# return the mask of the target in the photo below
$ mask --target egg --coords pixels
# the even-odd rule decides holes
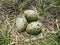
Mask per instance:
[[[26,32],[29,34],[36,35],[40,33],[41,31],[42,33],[42,23],[38,21],[34,21],[36,22],[31,22],[31,23],[27,25]]]
[[[33,10],[26,10],[24,11],[24,15],[28,20],[29,21],[33,21],[38,20],[38,16],[39,16],[37,12]]]
[[[27,21],[25,17],[23,16],[19,16],[16,20],[16,26],[19,32],[20,31],[25,31],[25,29],[27,25]]]

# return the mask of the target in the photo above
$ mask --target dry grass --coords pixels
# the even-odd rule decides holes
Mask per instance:
[[[59,32],[60,28],[60,15],[59,17],[60,11],[60,0],[55,1],[57,0],[6,0],[8,1],[4,0],[0,0],[0,29],[1,27],[0,32],[0,45],[60,45],[60,38],[59,40],[60,34],[60,30]],[[43,24],[43,27],[45,28],[41,29],[45,32],[42,33],[42,37],[41,39],[41,34],[40,34],[37,36],[32,36],[28,34],[25,32],[20,32],[22,33],[17,32],[17,27],[16,29],[15,23],[16,17],[20,15],[21,14],[23,14],[23,11],[28,9],[38,10],[36,11],[38,11],[40,16],[41,16],[41,19],[40,19]],[[52,32],[52,33],[50,32],[54,30],[54,31],[58,33],[56,33]]]

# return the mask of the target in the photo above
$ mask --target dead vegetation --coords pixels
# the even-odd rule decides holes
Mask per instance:
[[[4,32],[8,33],[5,35],[8,35],[4,38],[2,39],[5,39],[6,41],[9,40],[9,39],[6,40],[6,39],[7,37],[12,39],[13,40],[9,41],[10,42],[6,44],[3,42],[1,42],[2,37],[1,39],[0,37],[0,45],[40,45],[38,44],[43,45],[48,45],[46,44],[51,45],[59,45],[60,43],[60,38],[59,40],[60,35],[58,34],[60,34],[59,29],[60,31],[60,3],[56,3],[59,1],[53,0],[2,0],[4,1],[0,1],[1,2],[0,5],[0,29],[1,27],[0,32],[3,32],[1,33],[0,34],[4,33],[3,36],[6,34]],[[42,24],[43,29],[42,27],[43,32],[40,34],[36,36],[30,35],[26,33],[28,32],[19,32],[21,33],[17,32],[16,23],[17,22],[15,22],[17,17],[20,15],[22,15],[25,10],[29,10],[28,9],[37,11],[39,13],[40,17],[40,21],[41,21],[43,25]],[[56,33],[54,32],[57,31]],[[51,33],[53,34],[48,34]],[[5,44],[2,44],[3,43]]]

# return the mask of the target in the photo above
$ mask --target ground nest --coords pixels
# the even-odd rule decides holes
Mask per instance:
[[[19,32],[19,31],[17,31],[18,30],[16,26],[16,19],[17,19],[17,17],[18,17],[23,14],[25,17],[26,15],[23,14],[24,10],[29,9],[31,8],[33,10],[37,11],[37,10],[35,10],[34,6],[35,7],[35,3],[32,2],[30,1],[34,5],[33,9],[28,1],[28,2],[26,3],[26,6],[28,6],[27,8],[22,5],[23,4],[23,2],[21,3],[21,6],[22,6],[21,10],[19,10],[20,8],[19,8],[20,4],[15,2],[16,4],[14,4],[13,6],[11,5],[9,3],[6,5],[4,2],[2,5],[0,5],[1,8],[0,8],[0,28],[2,28],[5,31],[6,29],[9,30],[11,39],[12,38],[12,42],[11,42],[11,45],[25,45],[24,43],[29,43],[30,45],[34,45],[34,42],[37,41],[39,42],[39,40],[42,40],[45,38],[49,35],[47,33],[51,32],[56,30],[59,30],[60,29],[60,6],[57,6],[57,7],[52,7],[52,8],[50,8],[47,10],[45,12],[43,11],[43,14],[39,14],[39,16],[37,16],[37,17],[39,17],[39,21],[41,21],[42,24],[42,29],[41,30],[43,31],[37,35],[31,35],[26,32],[27,31]],[[34,17],[34,18],[36,18],[36,19],[33,19],[33,20],[31,19],[30,21],[32,20],[33,22],[35,21],[38,20],[38,18],[36,18],[36,14],[35,17],[33,15],[32,18]],[[37,6],[37,4],[36,4],[36,8],[40,6]],[[29,3],[29,5],[27,5],[27,3]],[[28,25],[30,22],[28,21]],[[16,6],[16,7],[13,7],[13,6]],[[31,18],[31,17],[28,17],[28,18]],[[38,5],[40,4],[38,3]],[[16,4],[18,5],[16,6]],[[8,6],[9,4],[10,6]],[[34,12],[34,13],[36,13]],[[26,30],[25,28],[24,28]],[[37,2],[36,3],[37,3]],[[5,4],[5,5],[4,4]],[[30,6],[29,6],[30,5]],[[18,7],[18,8],[17,8]],[[32,13],[32,12],[31,12]],[[39,13],[39,12],[38,12]],[[40,16],[40,17],[39,17]],[[29,20],[29,19],[28,20]],[[28,44],[27,45],[28,45]]]

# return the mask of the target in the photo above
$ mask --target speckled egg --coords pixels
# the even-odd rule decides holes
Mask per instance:
[[[38,21],[34,21],[36,22],[32,22],[29,24],[28,25],[26,29],[26,32],[30,34],[35,35],[39,34],[42,30],[42,23]]]
[[[19,16],[16,20],[16,26],[19,32],[20,31],[25,31],[25,29],[27,25],[27,21],[25,17],[23,16]]]
[[[26,10],[24,11],[24,15],[28,20],[29,21],[33,21],[38,20],[38,16],[39,16],[37,12],[33,10]]]

